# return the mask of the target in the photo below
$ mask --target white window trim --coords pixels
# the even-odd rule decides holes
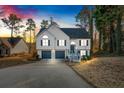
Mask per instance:
[[[65,46],[65,40],[59,40],[59,46]]]
[[[44,39],[42,40],[43,46],[48,46],[48,39]]]
[[[87,40],[81,40],[81,46],[87,46]]]
[[[86,50],[80,50],[80,55],[82,56],[86,55]]]

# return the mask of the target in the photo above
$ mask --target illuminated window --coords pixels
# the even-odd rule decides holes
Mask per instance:
[[[88,40],[80,40],[80,46],[88,46]]]
[[[64,40],[57,40],[57,45],[60,46],[66,46],[66,41]]]
[[[44,35],[43,38],[46,39],[49,37],[46,35]]]
[[[75,41],[74,43],[72,40],[71,45],[75,45]]]
[[[47,40],[43,40],[43,46],[48,46],[48,40],[46,39]]]
[[[86,50],[81,50],[80,53],[81,56],[86,55]]]

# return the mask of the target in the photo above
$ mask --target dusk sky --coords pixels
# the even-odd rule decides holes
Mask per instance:
[[[57,5],[59,6],[55,5],[20,5],[12,6],[8,5],[4,6],[6,5],[2,5],[1,4],[0,9],[4,11],[4,14],[0,16],[3,17],[5,17],[12,13],[16,14],[17,16],[23,18],[21,19],[26,20],[28,18],[33,18],[35,20],[37,27],[37,29],[40,29],[40,23],[43,19],[50,20],[50,17],[53,17],[53,20],[58,23],[60,27],[75,27],[76,22],[75,21],[75,17],[77,13],[81,10],[83,6],[81,5]],[[0,22],[1,26],[2,30],[1,28],[2,31],[0,31],[0,37],[2,32],[2,36],[6,36],[10,35],[10,30],[5,28],[2,22]]]

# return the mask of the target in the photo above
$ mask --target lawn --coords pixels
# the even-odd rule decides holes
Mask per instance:
[[[84,78],[90,82],[97,87],[106,88],[117,88],[115,87],[120,88],[118,87],[123,88],[124,88],[124,57],[98,57],[100,58],[95,58],[91,60],[86,62],[82,62],[79,64],[71,65],[74,70]]]
[[[30,61],[31,57],[29,56],[13,56],[11,57],[6,57],[0,58],[0,68],[3,68],[12,66],[26,64],[36,62],[31,60]]]

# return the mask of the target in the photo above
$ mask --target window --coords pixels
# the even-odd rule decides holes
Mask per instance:
[[[43,40],[43,46],[48,46],[48,40]]]
[[[66,40],[57,40],[57,45],[60,46],[66,46]]]
[[[44,35],[43,38],[46,39],[49,37],[46,35]]]
[[[86,50],[81,50],[80,53],[81,56],[86,55]]]
[[[41,46],[50,46],[50,40],[44,39],[45,40],[41,40]]]
[[[88,46],[88,40],[80,40],[79,43],[80,46]]]
[[[41,41],[41,46],[50,46],[50,40],[48,40],[48,36],[46,35],[45,34],[42,38],[44,39],[42,40]]]
[[[72,40],[71,45],[75,45],[75,42],[73,41]]]

